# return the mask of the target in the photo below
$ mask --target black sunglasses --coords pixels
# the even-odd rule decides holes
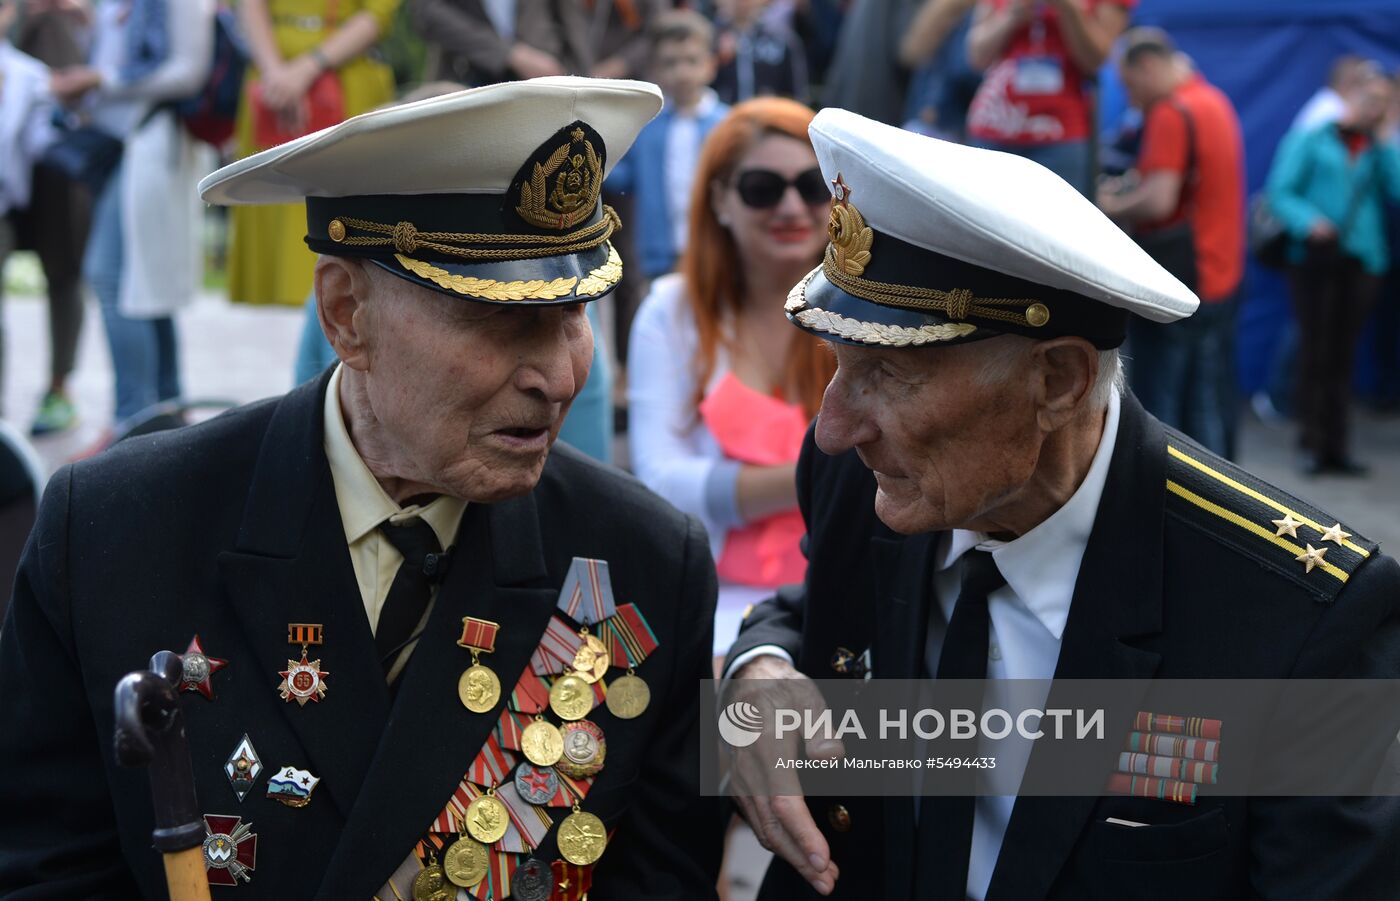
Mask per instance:
[[[828,202],[832,196],[820,169],[815,167],[801,173],[791,180],[773,171],[761,169],[750,169],[739,174],[735,182],[737,192],[743,204],[755,209],[768,209],[778,206],[789,186],[795,187],[803,201],[810,206]]]

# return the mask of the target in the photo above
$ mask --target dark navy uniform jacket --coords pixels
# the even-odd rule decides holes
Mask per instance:
[[[1319,547],[1321,530],[1301,525],[1297,540],[1274,535],[1284,509],[1325,529],[1338,520],[1244,472],[1163,426],[1126,395],[1108,478],[1077,582],[1055,674],[1063,679],[1400,677],[1400,566],[1359,535],[1328,545],[1327,567],[1306,568],[1295,559],[1305,541]],[[1307,900],[1400,898],[1400,798],[1200,798],[1195,806],[1133,797],[1018,797],[988,889],[987,901],[1162,899],[1166,901],[1260,898]],[[831,664],[837,649],[870,650],[874,678],[916,678],[921,675],[937,533],[903,537],[884,527],[874,515],[875,480],[853,451],[834,458],[820,453],[809,434],[798,467],[799,499],[807,527],[807,581],[756,607],[744,624],[730,657],[766,643],[781,646],[811,678],[838,678]],[[912,798],[808,798],[808,804],[841,870],[834,898],[900,901],[911,898],[916,838]],[[820,897],[780,859],[770,867],[760,898],[774,901]],[[1394,736],[1400,711],[1376,711]],[[1110,817],[1149,825],[1132,827],[1105,822]],[[828,815],[839,803],[847,815]]]
[[[182,652],[196,632],[207,655],[229,660],[213,677],[214,701],[182,693],[200,804],[206,814],[241,816],[259,837],[252,882],[212,891],[243,899],[367,899],[377,892],[443,808],[496,722],[507,695],[543,635],[573,556],[608,560],[616,601],[640,606],[660,645],[636,670],[651,686],[652,703],[640,718],[619,721],[601,705],[588,717],[606,732],[606,762],[582,806],[617,831],[595,870],[593,899],[713,897],[721,836],[708,801],[699,797],[698,680],[710,677],[715,581],[704,530],[621,473],[557,445],[532,493],[499,504],[468,504],[453,560],[423,634],[391,702],[353,573],[322,443],[324,377],[285,396],[238,409],[201,425],[130,441],[54,475],[21,566],[0,649],[0,898],[166,898],[160,855],[151,848],[152,814],[147,772],[114,765],[112,689],[160,648]],[[471,714],[457,698],[457,679],[471,659],[456,643],[466,614],[500,623],[496,651],[481,657],[503,681],[503,699],[491,713]],[[280,699],[278,674],[301,650],[286,643],[289,622],[324,624],[324,644],[312,649],[327,674],[325,699],[302,707]],[[322,779],[307,806],[297,810],[266,797],[266,778],[287,765],[308,770]],[[222,769],[245,732],[267,770],[242,804]],[[552,830],[538,851],[547,860],[558,856]]]

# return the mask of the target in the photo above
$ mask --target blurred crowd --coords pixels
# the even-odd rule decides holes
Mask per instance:
[[[114,421],[96,451],[181,400],[177,314],[198,294],[207,251],[195,183],[215,167],[378,107],[504,80],[568,74],[655,80],[667,105],[611,171],[605,190],[624,218],[625,285],[594,322],[598,342],[592,373],[562,437],[607,462],[623,429],[618,458],[668,500],[706,522],[724,586],[716,641],[726,644],[748,602],[802,573],[794,483],[796,452],[834,365],[829,355],[784,322],[786,292],[821,259],[830,193],[805,134],[814,106],[840,106],[923,133],[1024,156],[1045,165],[1089,197],[1204,301],[1195,317],[1167,326],[1135,320],[1127,350],[1130,386],[1156,416],[1224,455],[1235,455],[1241,409],[1297,419],[1299,464],[1307,473],[1364,473],[1347,437],[1356,346],[1374,312],[1379,405],[1400,400],[1400,291],[1387,278],[1400,196],[1399,97],[1382,66],[1361,57],[1340,58],[1279,145],[1265,190],[1247,201],[1241,124],[1230,100],[1162,30],[1133,26],[1134,0],[695,0],[287,0],[0,0],[0,262],[15,248],[36,250],[47,280],[51,378],[29,430],[37,437],[71,428],[78,414],[66,388],[83,322],[84,286],[95,295],[114,370]],[[301,207],[234,207],[219,254],[234,303],[304,305],[306,320],[293,378],[307,380],[336,359],[317,322]],[[1295,319],[1276,355],[1274,384],[1253,399],[1240,399],[1232,356],[1249,255],[1287,275]],[[1106,121],[1096,102],[1102,77],[1119,80],[1130,104],[1122,120]]]

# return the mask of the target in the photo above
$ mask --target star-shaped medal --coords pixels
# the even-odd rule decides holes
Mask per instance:
[[[1296,539],[1298,537],[1297,532],[1297,528],[1305,523],[1294,519],[1287,511],[1282,519],[1271,520],[1277,528],[1276,536],[1282,536],[1287,535]]]
[[[284,700],[290,701],[294,700],[303,708],[308,701],[320,702],[328,690],[324,678],[330,674],[320,670],[321,660],[308,661],[305,648],[300,661],[288,659],[289,670],[279,672],[283,680],[279,686],[279,693]]]
[[[1339,522],[1322,531],[1321,542],[1332,541],[1339,545],[1343,544],[1345,540],[1353,536],[1343,530]]]
[[[1306,572],[1310,573],[1315,567],[1323,563],[1323,558],[1328,549],[1326,548],[1314,548],[1308,544],[1304,553],[1294,558],[1299,562],[1304,562],[1306,566]]]
[[[214,699],[211,680],[212,674],[227,666],[227,660],[208,656],[203,650],[197,633],[189,644],[185,653],[179,656],[182,666],[182,671],[179,689],[183,691],[197,691],[210,701]]]

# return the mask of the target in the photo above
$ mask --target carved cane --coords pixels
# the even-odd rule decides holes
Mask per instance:
[[[176,688],[181,677],[182,665],[178,654],[163,650],[152,657],[149,670],[130,673],[119,682],[115,691],[115,747],[117,762],[124,766],[148,766],[156,827],[152,835],[154,847],[162,852],[170,901],[211,901],[202,845],[207,833],[198,807],[186,733]]]

